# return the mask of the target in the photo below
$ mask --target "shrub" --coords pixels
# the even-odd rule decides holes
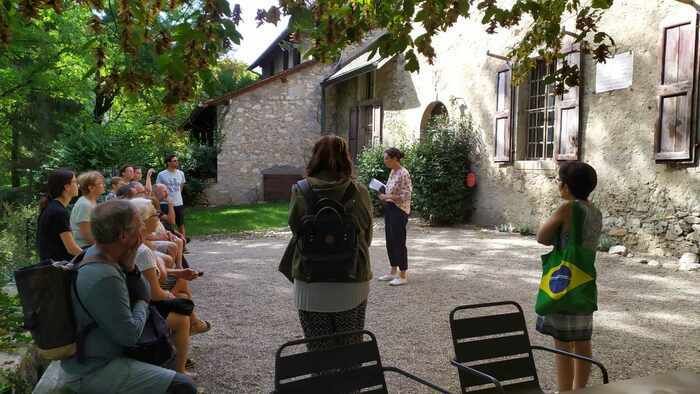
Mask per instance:
[[[6,283],[11,277],[13,271],[20,267],[36,263],[38,258],[36,252],[35,244],[36,234],[36,223],[38,212],[38,207],[34,204],[23,205],[3,203],[0,207],[0,285]]]
[[[380,146],[372,146],[364,149],[359,155],[357,165],[357,179],[366,186],[373,177],[380,181],[386,184],[390,171],[384,164],[383,159],[383,153],[386,147]],[[383,207],[382,203],[377,197],[377,193],[370,190],[370,196],[374,209],[374,213],[379,216],[383,211]]]
[[[219,150],[217,146],[212,146],[193,143],[188,146],[186,152],[179,157],[181,164],[181,170],[185,173],[187,181],[183,189],[183,199],[185,204],[189,206],[202,205],[204,198],[205,181],[217,177],[217,157]]]
[[[451,120],[446,118],[440,118],[429,125],[425,139],[415,145],[411,151],[406,165],[412,175],[413,189],[413,208],[431,224],[453,224],[465,221],[472,214],[475,190],[464,186],[465,176],[472,163],[478,160],[481,144],[478,134],[475,130],[470,119]]]

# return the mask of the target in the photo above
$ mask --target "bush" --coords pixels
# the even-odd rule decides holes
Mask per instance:
[[[357,177],[359,181],[365,185],[368,185],[371,179],[374,178],[385,183],[387,182],[390,171],[384,164],[383,159],[383,153],[386,147],[380,146],[372,146],[364,149],[358,157],[357,168]],[[378,216],[382,214],[383,210],[382,202],[377,197],[377,193],[370,190],[370,196],[374,209],[374,213]]]
[[[146,168],[164,168],[163,159],[166,153],[182,151],[187,149],[182,137],[173,131],[165,129],[151,130],[146,131],[138,127],[125,127],[93,124],[62,134],[57,140],[46,163],[42,168],[44,175],[54,169],[64,167],[78,172],[93,170],[108,172],[126,163],[142,166]]]
[[[38,212],[38,207],[34,204],[24,205],[3,203],[0,207],[0,285],[4,284],[11,278],[13,271],[20,267],[36,263],[38,259],[35,246],[36,232],[36,223]]]
[[[481,142],[469,119],[452,120],[441,118],[429,125],[425,139],[414,146],[405,164],[412,174],[413,192],[413,208],[426,220],[432,224],[453,224],[463,222],[468,219],[473,210],[474,189],[468,188],[464,185],[465,176],[473,162],[477,161],[481,148]]]
[[[478,135],[469,119],[451,120],[444,118],[437,118],[428,128],[425,139],[413,145],[399,147],[405,156],[401,163],[411,173],[413,186],[412,209],[431,224],[453,224],[465,221],[473,210],[474,189],[467,188],[464,184],[465,176],[472,163],[478,160],[482,146]],[[372,146],[364,149],[359,156],[357,165],[358,179],[366,185],[373,177],[385,183],[390,172],[383,162],[383,153],[386,146]],[[383,207],[375,192],[370,192],[375,212],[381,214]]]
[[[194,143],[189,145],[185,154],[179,157],[181,164],[181,170],[185,173],[187,181],[183,189],[183,199],[185,204],[189,206],[201,205],[204,201],[204,197],[205,181],[209,179],[215,179],[217,175],[217,157],[219,150],[217,146],[211,146]]]

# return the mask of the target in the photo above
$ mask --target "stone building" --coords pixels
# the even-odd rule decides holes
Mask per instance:
[[[390,144],[419,140],[429,118],[441,113],[452,117],[471,116],[488,150],[476,168],[479,179],[474,223],[486,225],[509,223],[534,229],[560,203],[555,179],[559,162],[581,159],[597,168],[600,182],[591,199],[603,210],[606,235],[637,250],[669,255],[698,251],[700,244],[700,168],[698,161],[700,52],[698,45],[698,8],[673,0],[616,2],[601,20],[601,29],[616,39],[618,55],[607,64],[600,65],[574,47],[569,48],[568,60],[581,65],[583,85],[557,97],[543,81],[555,66],[540,62],[527,80],[517,86],[512,83],[507,61],[489,54],[504,54],[522,32],[517,29],[488,35],[478,16],[460,22],[432,40],[438,56],[432,66],[423,60],[419,74],[405,72],[401,57],[370,60],[368,48],[353,48],[354,53],[338,64],[326,66],[316,64],[286,77],[286,84],[277,79],[250,93],[233,93],[221,129],[226,131],[226,142],[219,163],[219,191],[230,196],[246,196],[237,186],[242,178],[260,181],[260,170],[277,165],[301,166],[312,141],[325,129],[347,137],[354,152],[369,144]],[[298,83],[304,86],[305,97],[294,100],[289,90]],[[233,130],[247,130],[244,138],[227,132]],[[291,142],[283,147],[273,141]],[[276,118],[289,119],[281,124]]]

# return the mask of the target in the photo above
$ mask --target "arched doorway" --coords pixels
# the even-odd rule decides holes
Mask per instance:
[[[431,103],[427,106],[425,110],[421,121],[420,130],[420,137],[422,141],[426,136],[426,131],[431,122],[440,117],[448,117],[448,112],[446,107],[441,101],[436,101]]]

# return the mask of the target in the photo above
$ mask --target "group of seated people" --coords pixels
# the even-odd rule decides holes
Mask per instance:
[[[124,334],[106,328],[122,317],[132,326],[140,322],[134,300],[130,302],[128,310],[117,316],[104,314],[115,313],[118,308],[113,305],[106,311],[99,301],[111,295],[103,294],[110,286],[92,287],[86,284],[89,274],[81,275],[88,267],[80,268],[77,281],[77,291],[89,310],[93,300],[95,309],[89,311],[100,327],[105,326],[105,332],[89,332],[86,343],[88,357],[86,363],[70,359],[61,363],[69,381],[74,377],[73,390],[80,392],[111,392],[115,387],[103,379],[91,379],[102,373],[96,371],[111,365],[109,374],[119,373],[134,374],[128,371],[136,366],[151,372],[143,372],[142,378],[152,382],[159,377],[182,383],[173,387],[160,382],[161,391],[152,386],[147,392],[191,392],[191,369],[195,363],[188,357],[190,336],[210,331],[211,324],[199,318],[193,307],[193,302],[177,302],[184,300],[193,300],[189,282],[202,275],[190,267],[185,257],[187,239],[175,229],[175,213],[165,185],[151,183],[152,169],[148,172],[144,186],[133,166],[125,165],[119,177],[111,177],[111,191],[103,198],[105,190],[105,177],[97,171],[89,171],[76,176],[72,171],[64,169],[56,170],[49,176],[47,195],[41,200],[37,231],[37,244],[41,260],[69,260],[81,254],[107,256],[108,244],[123,240],[125,233],[113,216],[126,206],[139,224],[138,229],[128,237],[133,238],[133,254],[112,259],[125,273],[128,267],[139,270],[143,281],[148,284],[147,304],[153,305],[166,321],[176,356],[169,365],[178,375],[152,369],[150,364],[115,360],[123,358],[114,348],[125,344],[117,337]],[[68,205],[80,194],[69,213]],[[98,213],[101,209],[106,212],[103,219]],[[105,235],[105,227],[110,227],[111,233]],[[76,312],[76,318],[80,324],[80,315]],[[100,314],[106,320],[100,324]],[[110,349],[100,354],[101,349]]]

